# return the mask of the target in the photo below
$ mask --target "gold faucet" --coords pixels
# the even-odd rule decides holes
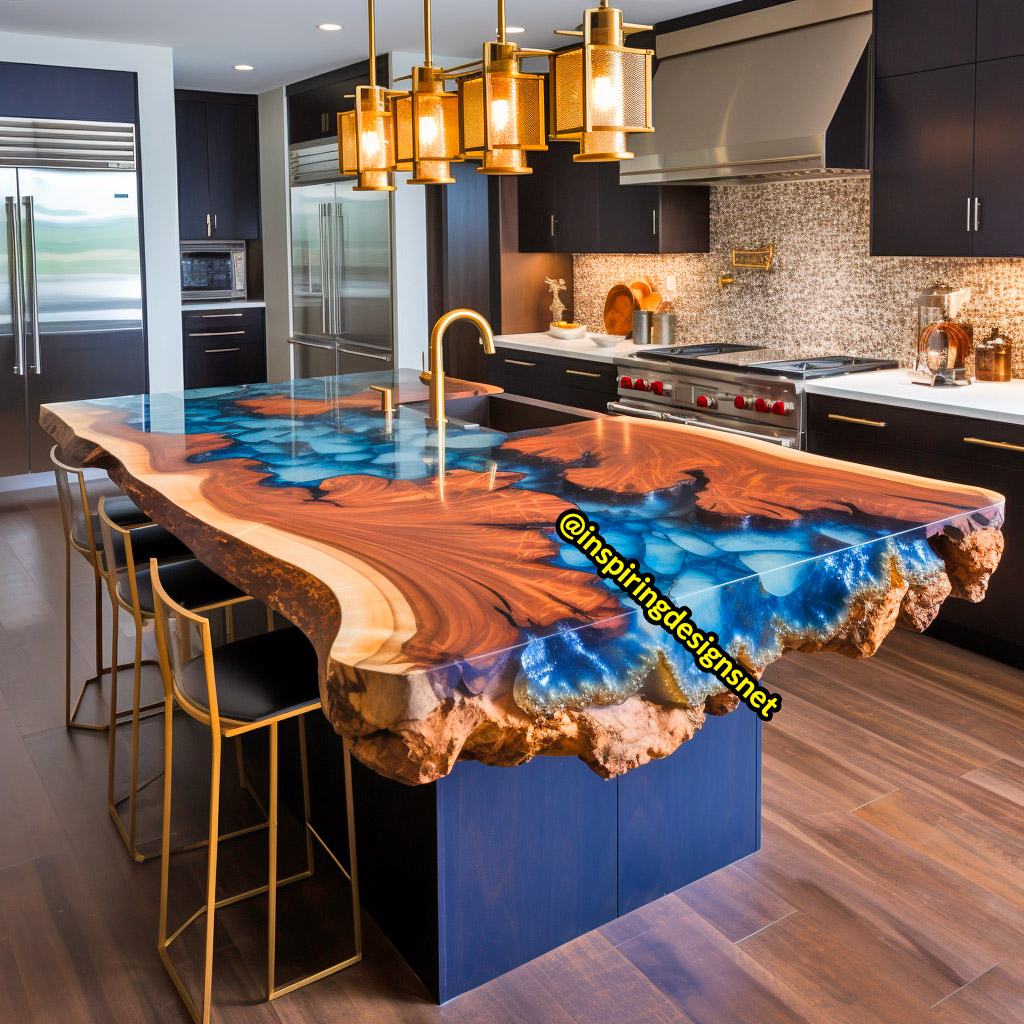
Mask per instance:
[[[446,313],[438,319],[432,330],[429,344],[430,370],[420,374],[420,381],[429,385],[430,392],[428,424],[443,432],[446,421],[445,410],[445,375],[443,367],[443,340],[445,332],[454,323],[461,320],[466,320],[476,325],[480,333],[480,339],[487,353],[492,356],[495,352],[494,337],[491,326],[481,314],[468,308],[457,308]]]

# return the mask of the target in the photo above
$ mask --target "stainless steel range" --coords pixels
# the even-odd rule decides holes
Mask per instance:
[[[619,399],[607,405],[610,412],[713,428],[796,448],[805,448],[805,404],[802,387],[806,381],[843,374],[896,367],[895,361],[838,355],[806,359],[786,359],[772,349],[750,345],[708,343],[644,349],[616,359]]]

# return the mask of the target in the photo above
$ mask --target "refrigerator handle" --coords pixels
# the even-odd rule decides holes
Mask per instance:
[[[41,344],[38,305],[38,285],[34,206],[34,197],[26,196],[23,200],[25,211],[26,258],[25,262],[27,277],[27,289],[32,337],[33,369],[36,375],[41,375]]]
[[[13,368],[14,375],[25,376],[25,357],[24,320],[20,221],[19,208],[16,197],[8,196],[5,200],[8,254],[8,265],[12,319],[15,347],[15,362]]]
[[[331,320],[330,325],[331,329],[330,333],[336,337],[341,333],[341,326],[339,314],[338,263],[337,249],[338,221],[338,208],[336,203],[329,203],[329,255],[331,287],[330,304]]]
[[[326,215],[327,205],[322,202],[319,206],[319,235],[321,306],[322,334],[328,334],[328,302],[329,294],[326,237]]]
[[[337,208],[338,232],[338,244],[336,258],[336,268],[342,283],[337,290],[336,299],[336,306],[339,323],[338,334],[342,335],[348,331],[349,327],[347,313],[347,305],[343,304],[342,297],[346,290],[345,285],[346,266],[345,255],[345,221],[343,208],[340,203]]]

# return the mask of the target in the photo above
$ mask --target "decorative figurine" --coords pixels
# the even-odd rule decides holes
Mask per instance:
[[[552,317],[551,322],[557,324],[562,323],[563,314],[566,308],[560,299],[559,293],[566,288],[564,279],[555,279],[546,277],[545,281],[549,287],[553,296],[553,300],[550,307]]]

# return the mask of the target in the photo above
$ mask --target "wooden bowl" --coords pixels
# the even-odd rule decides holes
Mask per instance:
[[[632,332],[632,314],[637,305],[634,295],[628,286],[619,284],[612,287],[608,293],[604,307],[604,321],[606,332],[611,335],[619,335],[623,337]]]

